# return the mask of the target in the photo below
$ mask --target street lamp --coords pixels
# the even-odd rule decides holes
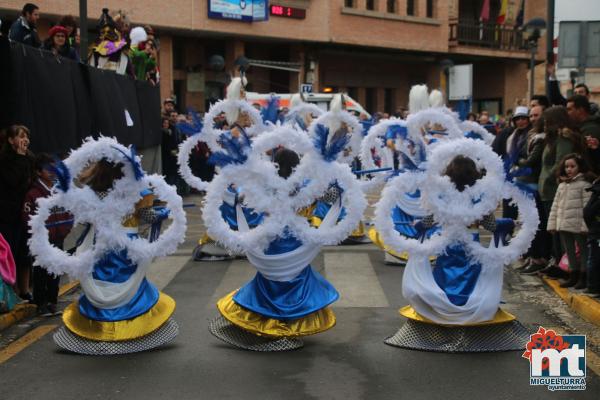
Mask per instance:
[[[535,64],[535,57],[537,53],[538,43],[546,28],[546,21],[540,17],[535,17],[528,21],[523,27],[524,35],[527,42],[527,46],[530,51],[530,86],[529,90],[530,94],[530,100],[534,93]]]

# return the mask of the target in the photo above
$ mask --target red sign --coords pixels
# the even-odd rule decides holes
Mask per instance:
[[[274,16],[285,17],[289,18],[304,19],[306,18],[306,11],[305,9],[276,5],[270,5],[270,14]]]

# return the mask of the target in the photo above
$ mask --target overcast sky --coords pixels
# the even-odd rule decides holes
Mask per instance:
[[[557,22],[563,20],[600,20],[600,0],[555,0],[555,18]]]

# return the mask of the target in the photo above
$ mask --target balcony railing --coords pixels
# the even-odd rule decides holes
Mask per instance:
[[[526,41],[523,36],[523,32],[512,27],[506,27],[501,25],[457,22],[459,23],[450,23],[450,42],[456,42],[460,45],[464,45],[511,51],[527,51]]]

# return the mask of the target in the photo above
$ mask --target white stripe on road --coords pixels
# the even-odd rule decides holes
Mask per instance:
[[[372,265],[368,254],[360,253],[330,253],[326,252],[324,255],[325,275],[337,289],[340,294],[340,299],[332,306],[337,307],[390,307],[387,299]]]
[[[214,308],[218,300],[227,294],[239,288],[253,278],[256,273],[256,269],[246,260],[233,260],[230,264],[218,287],[216,289],[208,305],[209,308]]]
[[[147,272],[147,277],[151,282],[155,284],[158,289],[161,290],[168,285],[171,281],[190,259],[189,255],[179,256],[175,256],[171,255],[171,256],[155,259],[150,265]]]

